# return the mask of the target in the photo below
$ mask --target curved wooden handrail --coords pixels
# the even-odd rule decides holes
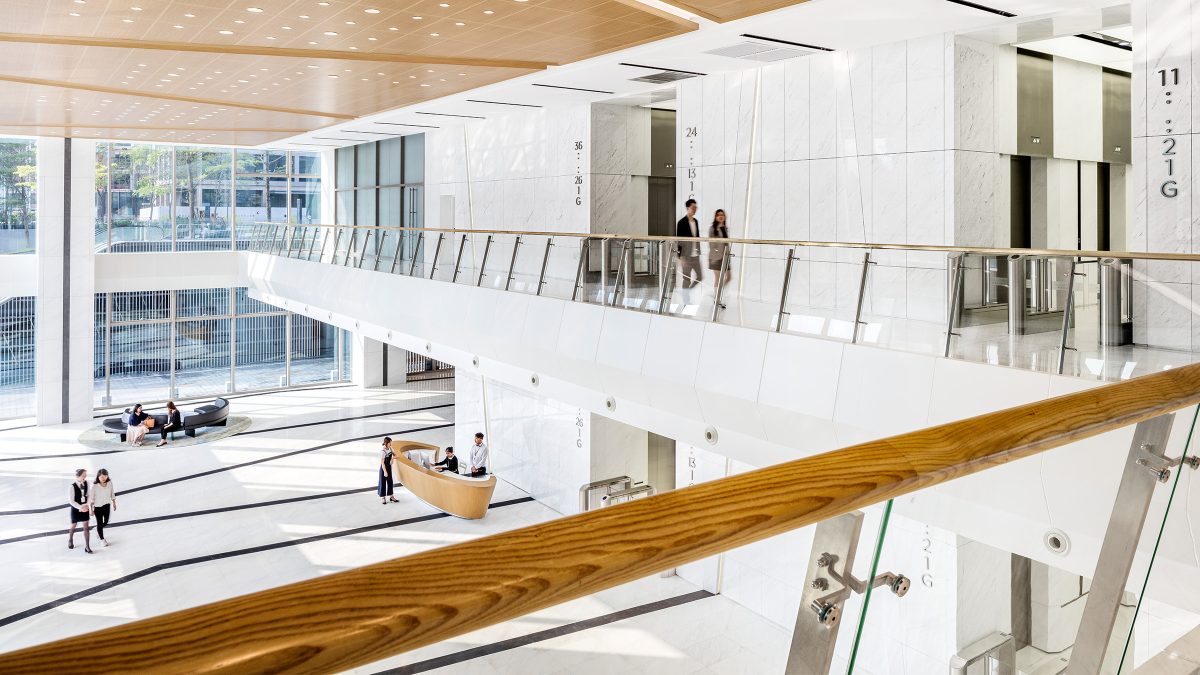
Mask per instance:
[[[773,246],[886,250],[921,252],[958,253],[1003,256],[1014,255],[1085,258],[1105,258],[1200,262],[1200,254],[1191,253],[1110,251],[1051,249],[972,247],[884,243],[728,238],[721,243]],[[652,236],[648,235],[477,229],[472,230],[441,228],[414,228],[391,226],[369,226],[259,222],[255,225],[286,226],[290,228],[311,227],[337,229],[353,229],[485,235],[514,235],[618,240],[651,241],[708,241],[707,237]]]
[[[65,672],[81,665],[94,672],[276,672],[321,673],[348,669],[421,647],[880,502],[1200,403],[1200,363],[781,464],[611,507],[144,620],[2,655],[0,673]],[[80,645],[102,645],[80,662]]]

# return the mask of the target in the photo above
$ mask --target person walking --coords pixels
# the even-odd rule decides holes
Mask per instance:
[[[173,402],[169,401],[166,404],[166,420],[161,429],[161,439],[156,447],[161,447],[167,444],[169,432],[177,431],[182,428],[181,416],[180,412]]]
[[[394,487],[393,466],[394,453],[391,444],[393,440],[389,437],[384,437],[382,445],[381,458],[379,470],[377,495],[381,498],[381,504],[400,501],[393,496]]]
[[[701,282],[703,278],[700,256],[700,245],[698,241],[678,242],[679,266],[683,289],[689,289]],[[701,236],[696,215],[698,207],[695,199],[688,199],[685,203],[686,214],[677,224],[677,236],[696,238]]]
[[[115,490],[107,470],[102,468],[97,473],[95,482],[91,489],[90,501],[91,511],[95,514],[98,537],[105,547],[109,546],[104,533],[104,529],[108,524],[110,517],[110,511],[116,511]]]
[[[87,470],[80,468],[75,471],[75,481],[71,484],[69,502],[69,507],[71,519],[68,542],[68,549],[74,549],[73,539],[77,526],[82,522],[85,545],[85,552],[89,554],[93,553],[90,547],[90,518],[89,487],[87,481]]]
[[[726,243],[710,243],[708,251],[708,268],[714,272],[714,292],[724,284],[728,283],[732,277],[732,264],[726,261],[726,257],[730,255],[730,246]],[[726,215],[723,209],[717,209],[714,214],[713,222],[708,231],[708,238],[713,239],[728,239],[729,235],[726,220]],[[724,276],[720,273],[724,264],[725,270]]]

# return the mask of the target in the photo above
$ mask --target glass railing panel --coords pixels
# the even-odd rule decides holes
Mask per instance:
[[[833,247],[803,247],[796,250],[790,265],[788,290],[781,325],[782,332],[852,341],[854,337],[856,310],[863,287],[863,260],[866,249]]]
[[[736,243],[726,244],[710,242],[706,254],[705,277],[702,286],[705,298],[701,303],[699,315],[706,320],[712,318],[721,323],[765,330],[774,330],[777,325],[785,282],[791,287],[788,269],[789,254],[794,258],[793,247]]]
[[[542,278],[543,265],[549,266],[549,254],[553,246],[553,238],[548,236],[520,235],[519,244],[515,239],[512,244],[515,251],[515,259],[512,251],[508,251],[509,257],[505,262],[511,265],[511,279],[508,283],[511,291],[529,294],[537,294],[539,282]]]
[[[503,290],[508,282],[510,268],[514,263],[514,253],[518,250],[517,235],[503,234],[491,235],[490,245],[485,239],[486,257],[480,261],[480,267],[481,275],[476,277],[474,281],[481,287]]]
[[[670,248],[670,242],[643,240],[630,240],[625,252],[624,262],[619,262],[619,275],[614,278],[615,287],[610,293],[610,301],[612,305],[638,311],[657,312],[662,298],[665,275],[666,254]]]
[[[871,249],[861,307],[857,312],[858,319],[856,343],[925,354],[944,355],[946,343],[948,295],[953,287],[953,272],[944,268],[946,256],[939,260],[922,259],[917,261],[932,266],[916,267],[909,262],[909,253],[903,250]],[[964,290],[969,284],[974,295],[982,296],[981,276],[964,264]]]
[[[576,284],[580,268],[580,260],[587,250],[584,246],[585,238],[568,236],[554,236],[547,257],[545,283],[540,291],[542,296],[569,300],[575,298],[577,291]],[[583,298],[583,288],[577,290]]]

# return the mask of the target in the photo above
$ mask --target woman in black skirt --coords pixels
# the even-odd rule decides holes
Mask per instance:
[[[81,468],[76,471],[76,480],[72,483],[69,501],[69,507],[71,518],[68,543],[68,549],[74,549],[73,537],[78,524],[82,523],[85,543],[85,552],[91,554],[90,543],[90,515],[89,495],[86,469]]]
[[[389,436],[383,439],[381,460],[379,470],[377,494],[381,497],[381,503],[385,505],[388,501],[395,502],[399,502],[393,495],[394,482],[393,471],[393,461],[394,455],[391,445],[392,440]]]

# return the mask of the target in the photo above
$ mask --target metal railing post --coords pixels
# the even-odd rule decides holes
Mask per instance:
[[[581,285],[585,283],[585,269],[588,258],[590,255],[590,238],[581,238],[579,259],[577,267],[577,274],[574,285],[571,300],[575,302],[578,298]]]
[[[312,226],[306,226],[307,230],[311,232],[311,242],[305,258],[308,261],[312,261],[314,251],[316,248],[316,243],[321,233],[321,228],[317,228]]]
[[[609,238],[603,238],[600,245],[601,255],[600,278],[600,293],[599,297],[601,305],[604,305],[607,297],[607,284],[609,265]]]
[[[671,242],[662,242],[662,244],[669,247],[668,253],[665,263],[665,267],[662,272],[660,296],[657,311],[660,315],[664,313],[666,309],[667,299],[669,295],[670,285],[674,280],[674,272],[675,260],[678,254],[678,248]]]
[[[614,281],[614,286],[611,300],[605,295],[602,299],[601,304],[606,304],[609,306],[614,306],[618,295],[621,291],[622,278],[625,268],[627,251],[631,240],[626,239],[622,241],[620,258]]]
[[[485,249],[481,259],[479,272],[476,283],[476,287],[480,287],[485,276],[486,264],[493,239],[493,235],[489,234],[487,237],[485,244]]]
[[[1027,299],[1026,259],[1018,254],[1008,256],[1007,262],[1008,268],[1008,334],[1013,335],[1023,335],[1025,331],[1025,314]]]
[[[787,256],[783,279],[778,312],[777,321],[775,332],[781,332],[785,316],[790,315],[786,310],[786,306],[790,283],[790,278],[794,257],[794,249],[789,248]]]
[[[416,239],[416,244],[413,251],[408,273],[408,276],[414,276],[415,269],[425,235],[423,234],[419,234]]]
[[[513,252],[511,257],[507,275],[504,287],[505,292],[509,290],[513,279],[515,263],[517,259],[519,248],[522,242],[522,236],[517,234],[514,244]]]
[[[964,272],[963,267],[964,254],[958,254],[955,258],[955,266],[952,284],[947,310],[947,320],[943,356],[949,358],[952,338],[956,335],[954,331],[956,323],[955,319],[962,294]]]
[[[464,233],[460,241],[460,246],[456,257],[454,269],[452,277],[452,283],[456,283],[460,272],[461,262],[464,253],[468,235]]]
[[[1099,673],[1110,643],[1128,578],[1139,549],[1138,545],[1156,485],[1170,479],[1170,467],[1176,463],[1164,457],[1175,413],[1169,413],[1137,423],[1104,538],[1065,675],[1092,675]]]
[[[852,343],[857,343],[859,332],[859,328],[863,323],[861,319],[865,296],[869,268],[872,263],[870,259],[870,250],[864,253],[860,280],[860,284],[857,297],[855,314],[852,329]]]
[[[715,286],[714,301],[713,309],[710,321],[716,322],[720,310],[724,308],[722,300],[725,283],[724,282],[729,263],[731,245],[724,244],[721,264]]]
[[[395,245],[394,253],[390,271],[391,274],[396,274],[397,267],[401,260],[401,256],[404,240],[404,235],[402,231],[397,234],[398,240]]]
[[[1074,283],[1076,272],[1077,260],[1073,257],[1069,263],[1068,285],[1067,290],[1061,330],[1057,360],[1057,373],[1062,375],[1065,365],[1065,354],[1068,349],[1067,344],[1067,337],[1073,309],[1074,295]]]
[[[1121,260],[1112,258],[1107,258],[1102,260],[1099,266],[1099,344],[1106,346],[1115,346],[1125,344],[1124,332],[1122,327],[1123,317],[1123,304]]]
[[[540,296],[545,282],[545,277],[547,269],[549,256],[553,245],[553,237],[548,237],[539,275],[537,287],[534,294]]]
[[[334,234],[331,251],[330,264],[336,265],[338,261],[337,260],[338,247],[342,233],[342,228],[338,227],[334,227]]]
[[[438,261],[444,238],[445,233],[439,233],[431,268],[429,275],[429,279],[433,279],[438,265]]]
[[[357,248],[357,229],[351,228],[351,236],[348,245],[347,255],[343,261],[343,266],[349,266],[350,262],[352,256],[358,257]]]

